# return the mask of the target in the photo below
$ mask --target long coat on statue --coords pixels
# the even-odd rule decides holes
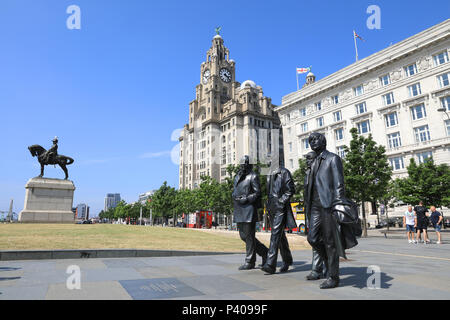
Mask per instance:
[[[237,223],[246,222],[253,222],[258,221],[257,209],[261,207],[261,191],[260,187],[259,178],[255,172],[251,171],[246,174],[242,171],[239,171],[234,180],[234,187],[232,195],[234,207],[233,221]],[[243,204],[239,203],[241,202],[235,199],[243,195],[247,197],[247,201]]]

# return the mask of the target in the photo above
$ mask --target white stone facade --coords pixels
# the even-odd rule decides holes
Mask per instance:
[[[327,138],[327,149],[340,154],[339,146],[348,145],[351,139],[349,131],[353,126],[365,131],[366,126],[376,142],[385,146],[389,158],[403,157],[403,165],[394,169],[394,175],[403,175],[409,162],[409,158],[414,156],[418,159],[420,153],[430,152],[437,163],[450,163],[450,132],[446,114],[436,110],[444,105],[450,111],[447,100],[450,95],[450,86],[447,79],[450,75],[450,38],[449,33],[450,19],[440,24],[353,64],[296,92],[283,97],[281,106],[277,108],[282,122],[286,167],[291,170],[298,169],[298,159],[310,151],[303,139],[307,139],[311,132],[318,131],[324,133]],[[436,62],[434,57],[443,53],[443,63]],[[405,68],[410,66],[416,73],[409,76]],[[390,78],[385,86],[382,81],[386,75]],[[414,130],[428,125],[428,131]],[[315,105],[321,102],[320,111]],[[335,130],[343,128],[342,137],[340,132]],[[395,139],[398,132],[401,139]],[[420,89],[415,84],[420,84]],[[338,100],[334,101],[336,95]]]
[[[420,162],[430,154],[437,164],[450,162],[450,120],[447,114],[437,110],[444,107],[450,116],[450,19],[391,46],[330,75],[283,97],[281,106],[275,109],[279,114],[282,124],[286,167],[292,171],[298,169],[298,159],[311,151],[305,140],[314,130],[323,133],[327,139],[327,149],[344,157],[341,146],[350,144],[351,137],[349,130],[353,127],[371,134],[377,143],[385,146],[389,160],[394,170],[394,178],[404,176],[411,157]]]

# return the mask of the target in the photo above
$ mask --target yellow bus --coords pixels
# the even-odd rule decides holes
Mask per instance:
[[[292,230],[303,234],[306,234],[307,229],[306,224],[305,210],[303,204],[304,203],[294,202],[296,203],[291,203],[291,207],[297,224],[297,228]]]

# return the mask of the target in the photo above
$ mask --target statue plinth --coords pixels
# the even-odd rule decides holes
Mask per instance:
[[[74,223],[76,219],[72,210],[73,198],[75,187],[72,181],[50,178],[44,178],[36,177],[29,180],[25,186],[26,190],[24,208],[19,214],[19,222],[44,223]]]

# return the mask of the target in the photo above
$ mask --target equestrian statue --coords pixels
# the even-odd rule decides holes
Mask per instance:
[[[40,145],[33,145],[28,147],[29,150],[32,156],[37,156],[39,162],[41,166],[41,172],[39,177],[43,177],[44,173],[44,165],[59,165],[65,174],[65,180],[69,179],[68,178],[68,171],[66,166],[72,164],[75,160],[67,156],[57,154],[58,144],[58,139],[56,136],[53,140],[53,144],[48,151]]]

